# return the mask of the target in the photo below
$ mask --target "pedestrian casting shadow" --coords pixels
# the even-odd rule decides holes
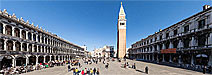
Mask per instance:
[[[137,72],[145,73],[146,72],[136,69]]]

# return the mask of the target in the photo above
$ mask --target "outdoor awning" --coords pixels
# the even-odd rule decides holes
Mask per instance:
[[[199,54],[197,55],[195,56],[197,57],[209,57],[205,54]]]

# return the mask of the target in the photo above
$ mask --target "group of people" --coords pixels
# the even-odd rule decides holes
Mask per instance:
[[[39,70],[47,68],[56,66],[60,66],[64,65],[66,61],[50,61],[47,63],[38,63],[33,65],[33,63],[25,65],[25,64],[21,66],[9,67],[3,66],[1,71],[0,69],[0,74],[7,75],[16,74],[20,74],[33,71],[35,70]]]
[[[95,68],[91,69],[93,68],[85,68],[81,70],[77,69],[79,68],[74,68],[72,69],[73,71],[73,75],[80,75],[78,74],[85,75],[99,75],[100,73],[100,71],[98,67],[97,69]]]

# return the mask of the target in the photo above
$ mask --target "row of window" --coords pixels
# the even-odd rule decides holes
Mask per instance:
[[[198,29],[200,29],[204,28],[205,24],[206,26],[205,19],[201,19],[203,20],[198,21]],[[153,42],[153,39],[149,39],[151,40],[147,40],[139,44],[139,46],[145,45],[149,44]],[[188,25],[184,26],[183,30],[184,28],[184,33],[187,33],[190,29],[189,30],[189,25]],[[176,36],[178,33],[178,29],[175,29],[173,32],[173,36]],[[166,35],[166,37],[167,39],[170,35],[168,31],[165,35]],[[160,40],[164,39],[162,37],[164,36],[160,35],[159,36],[159,40]],[[156,36],[154,39],[154,42],[156,42],[157,38]],[[137,45],[135,44],[131,47],[137,47]]]
[[[20,31],[20,29],[16,28],[14,28],[14,35],[15,37],[19,37],[24,39],[28,38],[28,40],[37,41],[42,43],[51,45],[56,46],[61,46],[71,48],[71,46],[69,45],[60,43],[50,39],[51,38],[49,38],[44,39],[44,37],[42,37],[39,35],[37,36],[37,40],[36,38],[36,34],[33,34],[29,32],[27,34],[25,30]],[[8,35],[13,36],[12,33],[13,35],[12,30],[12,26],[6,25],[5,28],[5,34]],[[3,28],[4,28],[2,23],[0,23],[0,33],[4,34],[3,33]]]

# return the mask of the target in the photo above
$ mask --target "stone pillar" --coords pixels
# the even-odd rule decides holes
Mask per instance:
[[[13,41],[13,51],[16,51],[15,43],[17,42]]]
[[[38,63],[39,55],[36,55],[36,66]]]
[[[28,36],[29,38],[28,34],[28,31],[26,29],[26,39],[29,40]]]
[[[8,39],[5,39],[4,42],[4,50],[7,50],[7,43]]]
[[[35,52],[34,48],[34,44],[32,44],[32,52]]]
[[[29,58],[26,54],[26,66],[27,66],[29,62]]]
[[[44,57],[43,63],[45,63],[46,59],[46,55],[42,56]]]
[[[3,24],[3,34],[6,34],[6,26],[7,25]]]
[[[27,44],[27,52],[29,52],[29,43],[25,43]]]
[[[50,56],[50,60],[49,61],[53,60],[52,59],[52,55],[48,55]]]
[[[181,64],[181,55],[179,55],[178,64]]]
[[[162,47],[162,49],[166,49],[165,44],[163,44]]]
[[[169,48],[173,48],[173,42],[170,41],[170,43]]]
[[[54,60],[56,60],[56,55],[54,55]]]
[[[23,42],[20,42],[21,50],[22,52],[23,50],[22,45],[23,47]]]
[[[172,55],[170,53],[169,62],[172,62]]]
[[[163,53],[162,58],[163,56],[162,61],[163,62],[165,62],[164,55]]]
[[[147,54],[145,54],[145,60],[147,60]]]
[[[16,60],[15,56],[12,56],[13,60],[12,58],[12,67],[16,67]]]
[[[191,54],[191,65],[194,65],[194,57],[193,56],[195,55]]]
[[[58,55],[58,59],[60,62],[60,55]]]
[[[12,26],[12,36],[15,36],[15,27]]]
[[[38,42],[38,34],[36,34],[36,42]]]
[[[22,29],[18,29],[20,30],[19,36],[20,34],[20,38],[22,38]]]
[[[212,51],[210,51],[209,60],[208,65],[211,66],[212,66]]]
[[[46,53],[46,46],[43,47],[43,52]]]

